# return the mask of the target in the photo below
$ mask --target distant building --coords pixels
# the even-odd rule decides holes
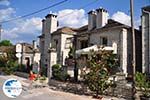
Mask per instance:
[[[101,45],[107,47],[113,47],[115,44],[115,54],[116,52],[119,59],[121,70],[127,75],[128,74],[132,74],[132,63],[131,65],[132,59],[132,40],[131,27],[120,23],[111,19],[108,19],[108,11],[102,8],[100,8],[95,11],[91,10],[88,14],[88,25],[78,28],[74,28],[64,27],[57,29],[57,24],[58,24],[57,20],[57,16],[52,14],[48,14],[42,21],[43,25],[42,31],[42,35],[40,37],[39,35],[40,41],[41,62],[41,66],[49,68],[48,69],[48,73],[51,78],[51,66],[56,63],[64,65],[65,63],[65,58],[68,57],[69,47],[73,45],[73,40],[76,36],[77,40],[76,44],[77,50],[78,50],[89,47],[93,45]],[[142,52],[141,45],[141,33],[140,31],[135,29],[136,43],[136,66],[137,64],[136,69],[139,70],[141,69],[141,50]]]
[[[145,6],[147,7],[143,7],[142,10],[142,14],[141,18],[142,22],[141,20],[142,30],[142,72],[145,73],[150,73],[150,6]]]
[[[36,44],[34,40],[33,45],[32,44],[24,43],[20,43],[16,44],[16,54],[21,54],[19,58],[18,56],[18,62],[21,64],[27,65],[31,65],[35,63],[37,63],[39,66],[40,60],[40,53],[38,47],[37,48]]]

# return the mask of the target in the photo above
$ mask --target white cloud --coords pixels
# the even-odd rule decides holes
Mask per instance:
[[[75,27],[80,27],[87,24],[88,21],[86,16],[85,15],[85,11],[82,9],[77,10],[79,9],[64,9],[66,10],[62,10],[58,12],[58,19],[60,27],[64,26]]]
[[[126,14],[123,12],[117,11],[119,12],[117,12],[112,15],[112,19],[114,19],[114,20],[122,23],[130,26],[131,25],[130,22],[130,16]]]
[[[17,22],[15,22],[15,24],[13,28],[5,30],[1,33],[3,33],[2,36],[3,39],[9,39],[16,43],[18,39],[18,41],[23,41],[30,42],[38,36],[41,31],[41,26],[42,28],[41,21],[43,19],[36,17],[32,17],[34,18],[24,20],[20,20]]]
[[[0,5],[9,6],[10,4],[11,3],[7,0],[0,0]]]
[[[19,32],[20,34],[24,33],[29,34],[37,34],[34,32],[39,31],[40,31],[42,26],[41,25],[41,21],[42,19],[38,17],[33,17],[30,19],[22,20],[22,22],[21,23],[17,23],[17,27],[19,28]]]
[[[114,19],[114,20],[129,26],[131,26],[131,20],[130,16],[124,13],[125,12],[117,11],[119,12],[114,13],[111,18]],[[135,24],[135,28],[138,28],[140,24],[140,19],[134,21],[136,22],[133,24]]]
[[[14,15],[15,11],[13,8],[8,8],[6,9],[0,9],[0,21],[2,21],[10,19],[13,13]]]
[[[16,43],[18,39],[18,41],[24,41],[31,42],[32,40],[37,38],[37,36],[41,34],[42,25],[41,21],[42,19],[38,17],[34,17],[32,18],[24,20],[22,19],[13,22],[9,22],[10,25],[12,25],[14,26],[10,28],[4,29],[2,36],[3,39],[9,39]],[[60,27],[66,26],[73,27],[80,27],[88,23],[87,18],[85,15],[85,11],[83,9],[77,10],[79,9],[72,10],[74,9],[64,9],[66,10],[62,10],[55,14],[59,15],[58,16],[58,19]],[[0,17],[0,20],[7,20],[12,17],[12,14],[15,13],[14,9],[10,8],[2,10],[0,12],[3,16]]]

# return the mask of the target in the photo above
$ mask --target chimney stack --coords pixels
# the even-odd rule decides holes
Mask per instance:
[[[37,44],[35,40],[33,40],[33,48],[34,50],[37,49]]]
[[[92,30],[92,29],[96,28],[96,11],[93,10],[89,12],[88,15],[88,30]]]
[[[97,13],[96,24],[96,28],[100,28],[106,25],[108,21],[108,14],[107,10],[106,10],[103,8],[98,8],[100,9],[96,9]]]
[[[46,26],[46,20],[44,18],[42,21],[42,34],[45,34]]]
[[[45,18],[46,18],[46,28],[45,32],[48,33],[52,33],[57,30],[57,15],[52,14],[48,14]]]

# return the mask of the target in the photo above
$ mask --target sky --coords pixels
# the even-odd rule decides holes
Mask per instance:
[[[42,26],[41,20],[49,13],[53,13],[57,15],[58,15],[59,27],[68,26],[77,28],[82,26],[88,24],[88,17],[87,13],[91,10],[96,9],[102,7],[107,10],[109,14],[109,18],[113,19],[127,25],[130,25],[130,11],[129,13],[130,7],[130,0],[68,0],[60,5],[53,7],[27,17],[16,20],[10,21],[6,23],[4,22],[6,21],[26,15],[44,8],[65,0],[0,0],[0,23],[2,26],[2,37],[3,41],[5,39],[10,40],[14,44],[21,42],[25,42],[32,43],[33,40],[38,40],[37,36],[38,37],[41,34]],[[141,23],[141,9],[142,7],[150,5],[150,0],[134,0],[134,11],[135,27],[138,28],[138,27]]]

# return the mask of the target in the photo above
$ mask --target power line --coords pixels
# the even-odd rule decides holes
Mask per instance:
[[[59,2],[50,6],[39,10],[31,13],[29,14],[28,14],[15,18],[5,21],[0,22],[1,23],[6,23],[20,19],[26,17],[30,16],[43,11],[50,8],[57,6],[63,3],[68,1],[69,0],[65,0],[60,2]],[[91,2],[78,8],[78,9],[82,9],[87,7],[97,2],[99,0],[95,0]],[[71,12],[67,14],[59,17],[60,18],[61,18],[65,17],[74,13],[75,12]]]
[[[78,8],[78,9],[82,9],[87,7],[97,2],[99,0],[95,0],[85,5]],[[62,16],[59,16],[59,18],[61,18],[65,17],[74,13],[75,12],[71,12],[69,13],[68,13]]]
[[[45,8],[39,10],[25,15],[11,19],[4,21],[0,22],[1,23],[5,23],[9,22],[23,18],[30,16],[43,11],[48,9],[59,5],[64,3],[68,1],[69,0],[64,0],[60,2],[59,2]]]
[[[91,2],[89,2],[89,3],[78,8],[79,9],[83,9],[97,2],[99,0],[95,0]],[[68,13],[62,16],[59,16],[59,18],[61,18],[65,17],[74,13],[75,12],[71,12],[69,13]],[[41,23],[37,24],[35,25],[40,25]],[[19,19],[21,19],[20,17]],[[14,20],[15,20],[15,19],[14,18]],[[17,19],[16,18],[16,20],[17,20]]]

